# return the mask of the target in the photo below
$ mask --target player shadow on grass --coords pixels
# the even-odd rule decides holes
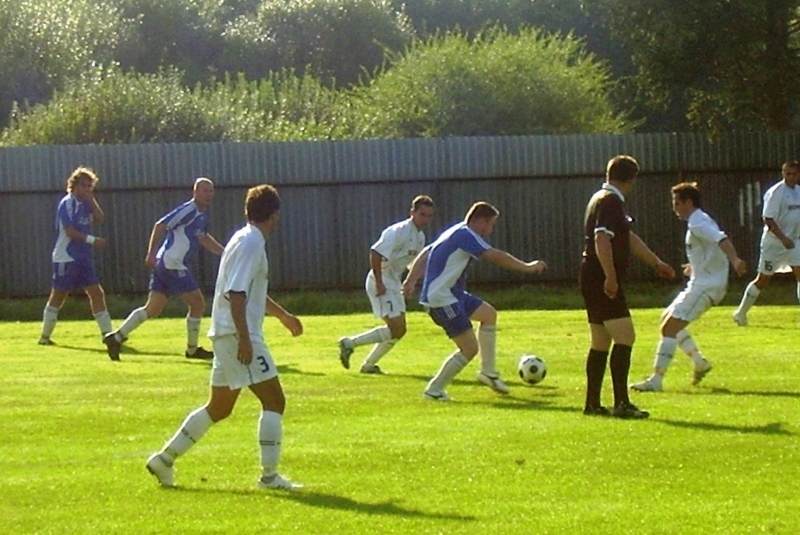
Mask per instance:
[[[371,515],[387,515],[405,517],[416,517],[445,520],[472,521],[478,520],[475,516],[468,516],[456,514],[434,513],[403,507],[391,501],[378,502],[374,503],[362,502],[343,496],[312,491],[307,488],[291,491],[275,490],[237,489],[198,487],[185,487],[181,486],[163,490],[171,492],[204,493],[214,493],[244,496],[259,496],[271,499],[281,499],[319,508],[330,509],[335,509]]]
[[[719,431],[730,432],[738,434],[756,434],[772,436],[774,435],[789,436],[793,436],[794,433],[783,428],[784,423],[778,422],[760,425],[743,425],[745,426],[718,424],[707,422],[701,422],[683,421],[660,418],[651,418],[650,421],[661,423],[679,428],[708,431]]]
[[[800,398],[800,392],[784,391],[753,391],[749,390],[745,391],[734,391],[727,388],[719,387],[710,387],[706,393],[714,395],[746,396],[773,397],[777,397]]]

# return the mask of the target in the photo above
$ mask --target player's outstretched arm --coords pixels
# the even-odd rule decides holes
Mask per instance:
[[[539,260],[534,260],[530,262],[525,262],[519,259],[507,252],[503,250],[493,248],[484,252],[481,256],[486,259],[499,266],[509,270],[532,274],[538,274],[542,272],[547,268],[547,264],[543,261]]]
[[[412,262],[409,268],[409,272],[403,283],[403,295],[406,297],[413,295],[417,282],[424,272],[428,256],[430,252],[430,246],[427,246],[422,250]]]
[[[673,279],[676,274],[674,268],[659,258],[644,242],[639,236],[631,231],[630,236],[631,253],[646,264],[654,269],[659,277],[667,279]]]
[[[268,315],[276,317],[290,332],[294,336],[300,336],[303,332],[303,326],[299,318],[290,313],[277,303],[271,297],[267,296],[266,311]]]
[[[726,238],[718,244],[728,258],[734,270],[738,276],[744,276],[747,272],[747,267],[745,262],[739,257],[734,245],[729,238]]]
[[[206,233],[198,240],[201,245],[206,249],[211,252],[218,255],[222,254],[224,250],[224,246],[219,243],[212,235]]]

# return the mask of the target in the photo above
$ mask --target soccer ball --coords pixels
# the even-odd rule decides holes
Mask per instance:
[[[519,376],[523,382],[532,385],[539,383],[547,376],[547,368],[545,362],[537,356],[533,355],[523,355],[520,359],[518,366],[518,372]]]

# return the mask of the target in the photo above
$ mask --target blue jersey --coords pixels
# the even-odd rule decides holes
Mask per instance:
[[[93,218],[91,207],[88,203],[80,201],[69,192],[61,200],[58,206],[56,220],[56,240],[52,255],[52,262],[57,263],[64,263],[79,260],[87,260],[92,258],[92,246],[84,241],[75,241],[70,239],[66,232],[67,227],[71,227],[84,234],[90,234],[90,228]]]
[[[186,264],[196,253],[198,247],[199,239],[206,235],[207,231],[208,221],[206,214],[197,207],[193,200],[190,200],[171,211],[158,221],[167,227],[166,237],[157,253],[157,265],[174,270],[182,270],[187,269]]]
[[[462,222],[443,232],[431,246],[426,264],[423,285],[420,297],[420,303],[432,308],[444,307],[456,303],[459,295],[466,290],[466,271],[472,261],[476,259],[486,251],[492,248],[482,237]]]

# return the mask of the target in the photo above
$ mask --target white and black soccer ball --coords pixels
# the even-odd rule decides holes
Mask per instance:
[[[521,357],[518,366],[518,375],[523,382],[530,385],[534,385],[539,383],[544,380],[547,374],[547,368],[545,362],[540,358],[538,356],[526,354]]]

